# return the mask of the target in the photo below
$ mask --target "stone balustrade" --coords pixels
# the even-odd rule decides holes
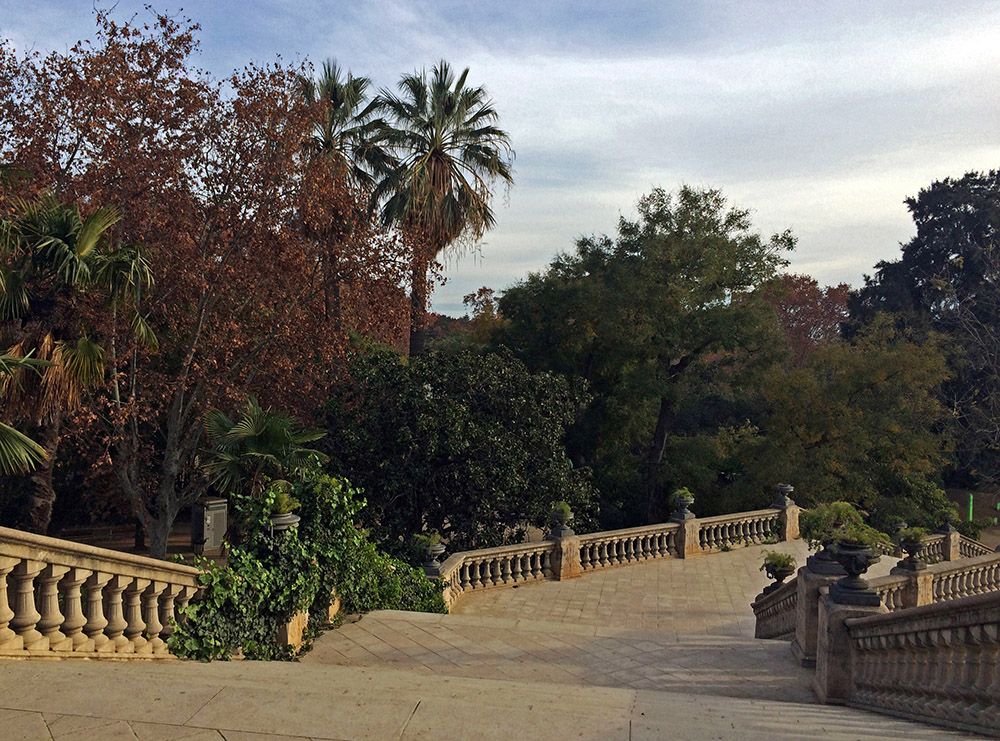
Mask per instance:
[[[787,504],[766,509],[698,519],[688,512],[674,521],[646,526],[578,535],[567,529],[545,541],[454,553],[439,566],[425,566],[428,575],[439,580],[449,610],[462,595],[482,589],[517,585],[528,581],[569,579],[600,569],[624,566],[661,558],[686,558],[742,546],[798,538],[798,507],[789,499]]]
[[[42,656],[121,658],[169,658],[166,643],[180,607],[185,606],[198,590],[199,569],[158,560],[0,527],[0,657],[25,657]]]
[[[1000,591],[890,613],[845,619],[848,655],[841,657],[848,677],[843,697],[832,698],[854,706],[995,736],[1000,728]]]
[[[657,558],[678,557],[678,540],[677,535],[680,525],[674,522],[661,524],[581,535],[579,557],[582,571],[586,572],[604,568],[624,565]]]
[[[931,577],[930,588],[933,602],[940,602],[992,592],[1000,591],[1000,553],[987,552],[987,554],[964,559],[960,561],[938,564],[927,569]]]
[[[755,629],[755,638],[770,639],[791,640],[795,633],[796,625],[796,611],[798,600],[798,584],[793,580],[783,584],[775,590],[758,596],[752,606],[756,618]]]
[[[704,552],[710,553],[728,550],[734,547],[772,542],[781,539],[781,509],[771,508],[756,511],[698,519],[698,546]]]
[[[527,582],[555,577],[557,543],[552,540],[455,553],[448,558],[436,572],[430,571],[430,575],[437,577],[442,585],[445,602],[449,607],[461,596],[467,592],[496,587],[510,586]]]
[[[972,558],[993,553],[994,551],[987,546],[980,542],[962,535],[959,545],[959,554],[961,558]]]

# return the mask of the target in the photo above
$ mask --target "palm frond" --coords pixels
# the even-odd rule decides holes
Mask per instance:
[[[0,474],[7,475],[23,474],[34,470],[38,464],[45,460],[46,454],[43,448],[24,434],[9,425],[0,422]]]

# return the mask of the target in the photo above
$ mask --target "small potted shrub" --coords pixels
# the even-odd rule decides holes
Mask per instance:
[[[896,540],[902,550],[907,554],[905,558],[898,562],[896,568],[908,571],[916,571],[926,569],[926,564],[919,557],[924,547],[924,540],[929,533],[926,529],[918,527],[903,527],[896,534]]]
[[[764,594],[767,594],[779,588],[785,580],[794,573],[797,565],[795,559],[792,555],[775,551],[765,551],[763,561],[760,570],[765,572],[767,577],[776,582],[764,588]]]
[[[690,506],[694,503],[695,499],[693,492],[687,487],[682,487],[674,491],[671,496],[671,499],[674,509],[671,519],[676,520],[690,519],[696,517],[690,510]]]
[[[834,532],[837,528],[850,523],[863,524],[863,516],[851,503],[839,501],[820,504],[810,509],[802,511],[799,520],[801,537],[806,540],[810,548],[817,551],[807,559],[807,569],[816,574],[838,576],[845,573],[835,558],[831,548],[835,539]]]
[[[425,559],[424,566],[431,568],[436,568],[440,567],[439,556],[444,553],[445,549],[440,533],[436,529],[429,532],[417,534],[413,536],[413,541],[415,545]]]
[[[296,526],[301,518],[293,512],[300,506],[300,502],[293,497],[290,492],[291,486],[287,481],[279,480],[271,483],[268,489],[270,504],[269,510],[272,530],[282,531]]]
[[[869,567],[879,560],[879,551],[890,545],[888,536],[862,522],[851,522],[837,526],[832,532],[832,543],[830,550],[847,575],[830,586],[830,594],[834,601],[844,604],[865,605],[879,605],[881,600],[879,595],[869,589],[867,583],[862,577]]]
[[[551,531],[553,535],[559,537],[572,534],[572,531],[568,525],[574,516],[570,506],[566,501],[557,501],[552,506],[550,514],[550,519]]]

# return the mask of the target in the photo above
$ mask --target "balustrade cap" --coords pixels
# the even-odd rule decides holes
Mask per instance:
[[[739,521],[758,518],[779,516],[784,509],[775,507],[769,507],[764,509],[705,517],[698,517],[698,524],[715,524]]]
[[[765,595],[759,597],[750,605],[755,613],[787,598],[792,594],[797,592],[798,586],[796,576],[790,580],[785,582],[777,589]]]
[[[45,562],[109,572],[128,571],[134,576],[146,576],[149,571],[166,576],[152,576],[158,580],[168,580],[183,577],[182,581],[195,585],[201,570],[195,567],[75,542],[4,527],[0,527],[0,555],[8,555],[21,558],[28,558]]]
[[[987,622],[1000,622],[1000,591],[972,596],[910,608],[882,614],[846,619],[845,623],[851,633],[866,628],[906,623],[917,620],[935,617],[941,617],[956,625],[963,623],[959,618],[963,614],[983,610],[993,618]]]

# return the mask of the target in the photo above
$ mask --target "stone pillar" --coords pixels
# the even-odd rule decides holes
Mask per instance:
[[[64,616],[60,609],[58,594],[58,583],[71,569],[67,566],[48,564],[37,578],[38,588],[37,606],[41,616],[36,627],[48,640],[49,644],[48,649],[54,651],[68,651],[72,649],[72,642],[60,629],[64,620]]]
[[[796,580],[797,594],[795,634],[791,644],[792,653],[802,666],[810,667],[816,664],[818,620],[818,606],[821,588],[829,585],[844,575],[843,569],[838,573],[814,573],[808,565],[799,569]]]
[[[700,542],[700,524],[696,516],[690,510],[686,509],[674,512],[670,519],[680,525],[676,535],[676,541],[677,554],[680,559],[702,554]]]
[[[63,608],[64,618],[62,628],[63,632],[69,640],[72,650],[78,652],[89,652],[93,650],[94,644],[82,631],[87,622],[82,606],[81,587],[87,579],[93,572],[87,569],[70,568],[59,585],[63,600]]]
[[[960,545],[962,538],[961,533],[949,524],[938,531],[946,535],[942,545],[943,549],[943,557],[945,561],[955,561],[961,559]]]
[[[7,581],[8,575],[20,562],[20,558],[6,557],[0,557],[0,650],[23,650],[23,641],[9,626],[11,621],[14,617],[14,613],[9,604],[8,597]]]
[[[293,652],[298,652],[301,648],[304,642],[304,637],[308,625],[309,615],[308,611],[302,611],[293,615],[289,622],[278,629],[277,643],[282,646],[290,646]]]
[[[557,580],[563,580],[582,576],[582,568],[580,560],[580,538],[570,528],[563,528],[561,533],[549,535],[556,547],[552,563],[553,577]]]
[[[802,509],[790,498],[795,489],[789,484],[776,484],[775,489],[775,500],[772,506],[782,510],[780,517],[781,537],[782,541],[789,541],[799,539],[800,535],[799,524],[799,515]]]
[[[9,625],[22,640],[24,649],[29,650],[48,650],[48,641],[36,628],[41,616],[36,607],[34,592],[34,583],[36,578],[47,565],[43,562],[25,559],[19,562],[10,574],[14,596],[13,617]]]
[[[828,704],[846,704],[850,699],[852,683],[852,647],[845,621],[850,618],[863,617],[888,612],[883,605],[844,605],[834,602],[824,588],[819,601],[816,667],[813,688],[820,702]]]

